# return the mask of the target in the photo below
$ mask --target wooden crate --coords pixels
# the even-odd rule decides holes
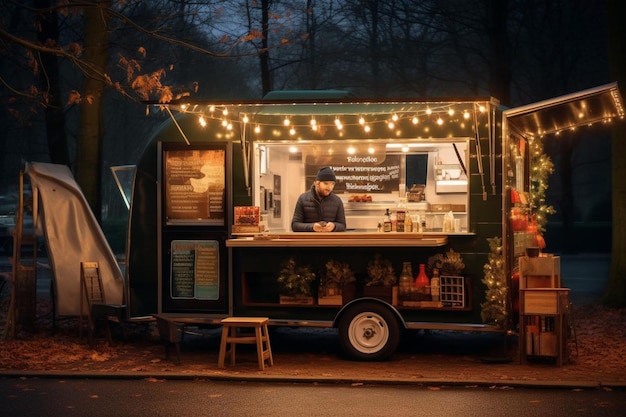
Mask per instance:
[[[561,286],[560,265],[560,256],[551,256],[531,257],[523,256],[519,258],[520,288],[558,288]]]
[[[520,290],[521,297],[520,304],[522,314],[529,315],[550,315],[565,314],[569,306],[569,288],[535,288],[533,289],[527,288]]]

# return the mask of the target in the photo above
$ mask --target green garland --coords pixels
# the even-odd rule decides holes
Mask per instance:
[[[490,250],[488,257],[488,263],[484,265],[484,277],[482,281],[486,286],[486,301],[481,304],[481,317],[484,323],[490,324],[505,329],[508,317],[507,301],[508,291],[504,268],[504,257],[502,251],[502,239],[498,237],[488,238]]]
[[[529,139],[530,167],[530,203],[532,211],[536,214],[537,231],[540,235],[544,233],[548,215],[553,214],[556,212],[553,206],[546,204],[546,191],[548,188],[548,177],[554,172],[554,166],[549,156],[544,153],[544,148],[541,139]]]

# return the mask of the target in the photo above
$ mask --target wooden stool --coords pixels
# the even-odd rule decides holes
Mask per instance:
[[[220,320],[223,326],[221,340],[218,362],[218,368],[225,368],[225,362],[226,354],[230,354],[230,361],[231,365],[235,365],[235,360],[236,344],[256,344],[257,356],[260,371],[265,369],[265,360],[268,360],[268,366],[273,366],[273,359],[271,349],[267,324],[269,320],[267,317],[230,317]],[[255,333],[254,336],[250,336],[242,335],[237,331],[241,328],[253,328]],[[227,351],[228,345],[230,345]]]

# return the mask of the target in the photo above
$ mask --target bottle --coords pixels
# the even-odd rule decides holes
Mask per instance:
[[[440,284],[439,269],[437,268],[433,268],[433,276],[430,281],[431,291],[431,297],[432,301],[439,301],[440,299]]]
[[[401,197],[396,208],[396,232],[406,232],[406,227],[407,203],[406,198]]]
[[[383,220],[383,231],[386,232],[391,232],[392,230],[392,226],[391,215],[389,209],[386,209]]]
[[[428,286],[430,283],[429,279],[425,271],[425,264],[421,263],[419,266],[419,272],[416,278],[415,283],[416,287],[420,288],[424,288]]]
[[[412,221],[411,216],[408,210],[407,210],[405,215],[404,230],[406,232],[412,232],[413,230],[413,225]]]
[[[409,262],[403,262],[403,268],[399,278],[399,294],[404,297],[409,296],[411,291],[411,288],[413,281],[411,263]]]

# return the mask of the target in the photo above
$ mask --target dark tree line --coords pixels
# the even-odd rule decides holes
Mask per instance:
[[[623,30],[617,20],[609,36],[609,24],[619,13],[618,0],[607,0],[607,4],[582,0],[311,0],[294,2],[285,0],[127,0],[123,1],[101,0],[5,0],[0,3],[0,162],[0,190],[15,187],[19,170],[25,161],[48,161],[69,165],[98,216],[104,207],[108,217],[121,212],[121,203],[112,184],[109,166],[135,163],[152,131],[165,117],[161,114],[147,114],[142,100],[169,100],[183,95],[215,99],[259,98],[272,89],[345,89],[360,97],[494,96],[505,106],[515,106],[571,92],[623,78],[623,65],[612,63],[610,75],[608,53],[611,39],[613,55],[623,56]],[[576,137],[560,145],[559,158],[570,158],[578,148]],[[578,203],[568,194],[552,196],[570,198],[562,208]],[[612,181],[619,191],[622,176]]]

